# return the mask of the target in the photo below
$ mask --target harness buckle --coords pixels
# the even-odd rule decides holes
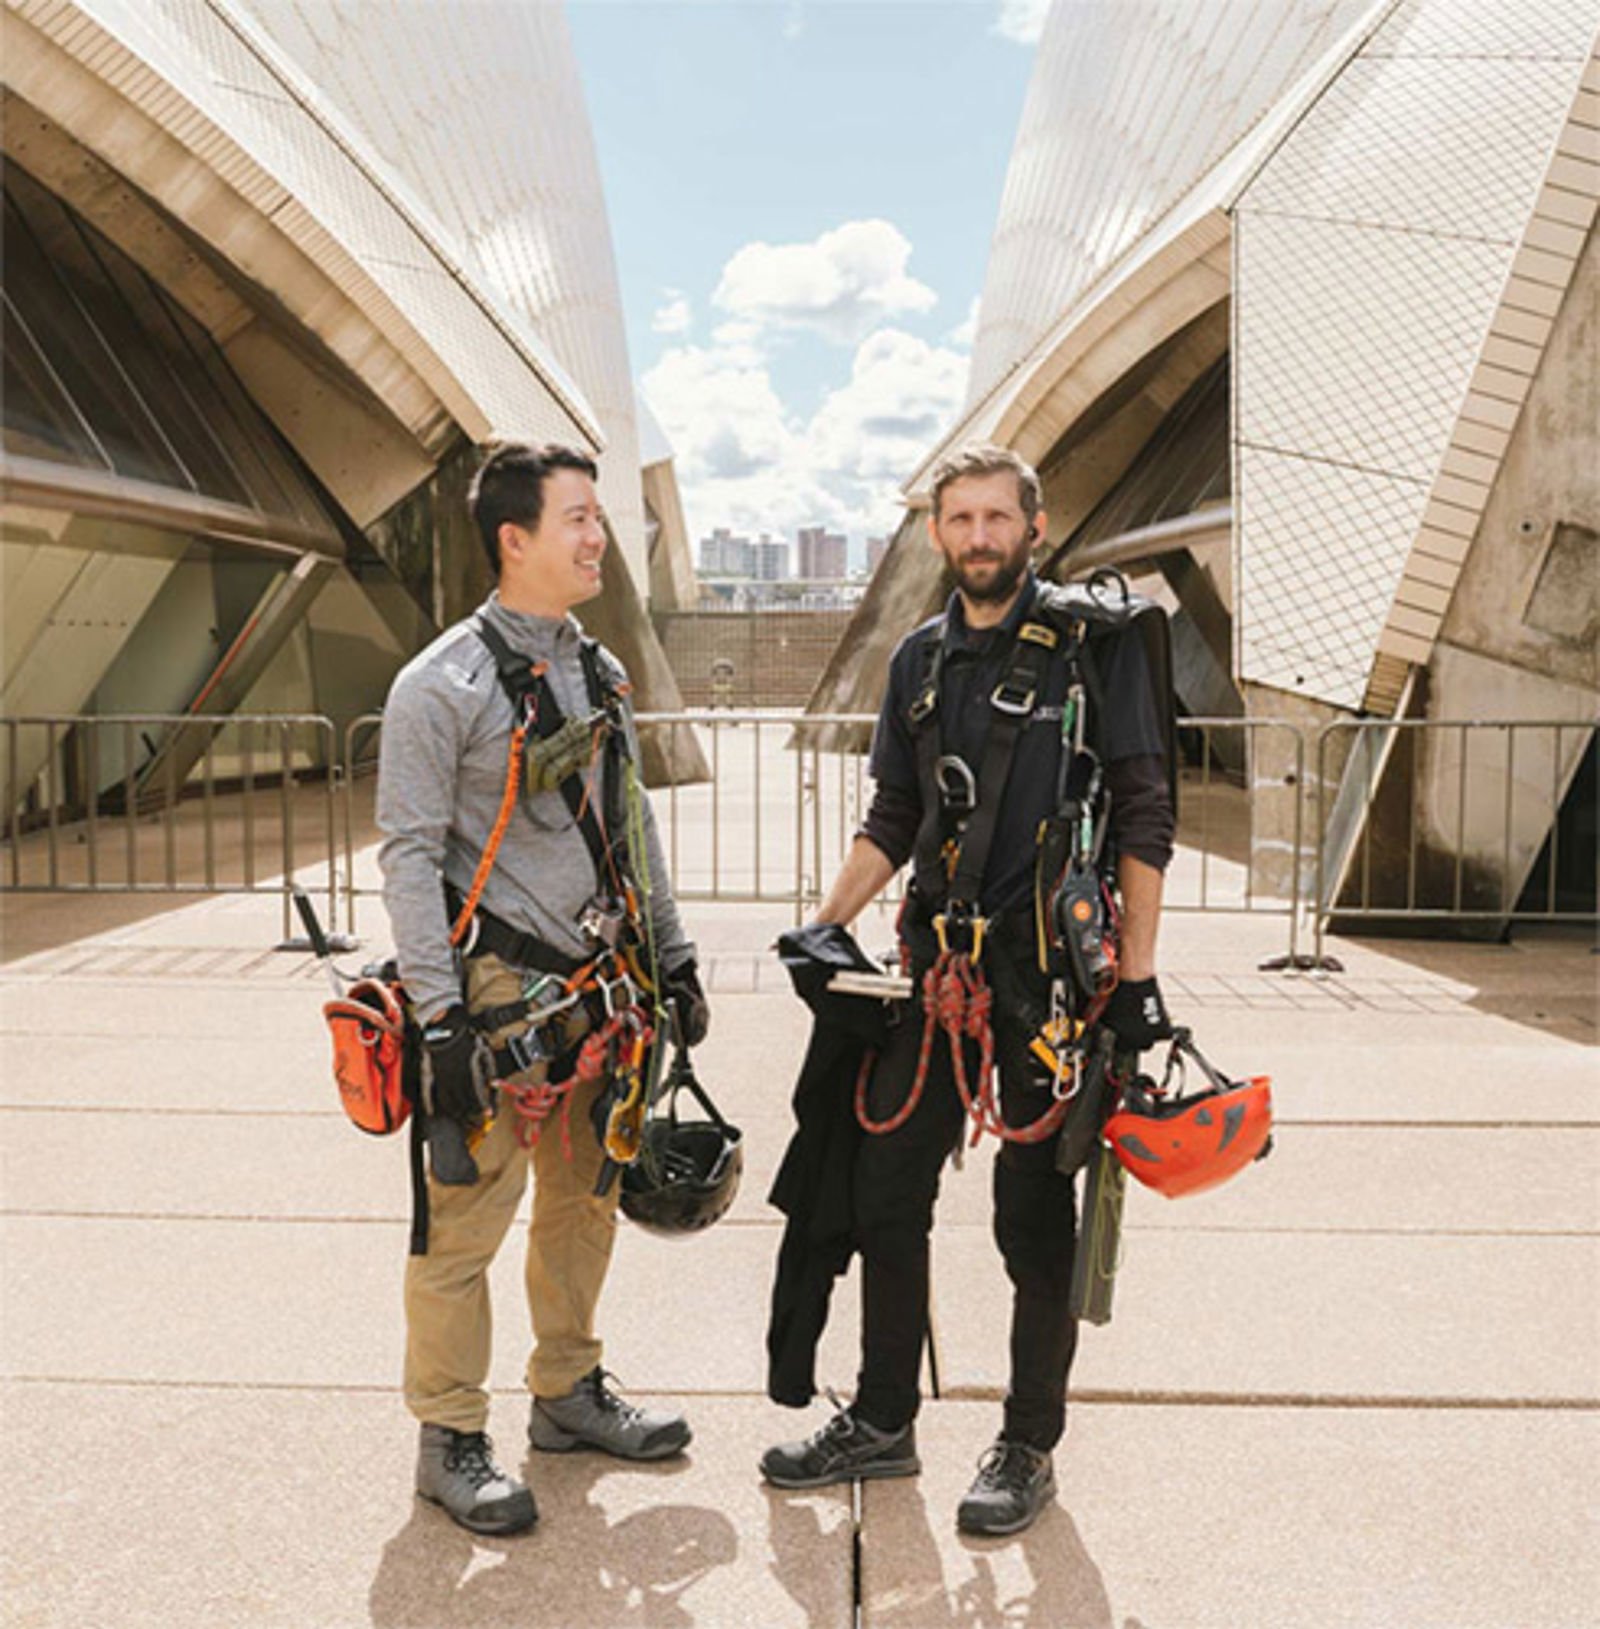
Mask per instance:
[[[931,715],[937,706],[937,689],[930,684],[925,686],[912,703],[909,709],[909,717],[912,723],[919,724]]]
[[[1037,696],[1037,688],[1030,684],[1025,690],[1018,684],[1013,683],[1009,678],[998,684],[991,696],[991,704],[996,710],[1009,715],[1025,717],[1032,712]]]
[[[505,1046],[515,1065],[514,1073],[521,1073],[537,1064],[547,1062],[551,1055],[541,1040],[536,1026],[530,1024],[525,1030],[509,1039]]]
[[[621,907],[597,897],[589,902],[580,913],[576,925],[591,943],[608,951],[615,951],[621,939],[627,915]]]
[[[978,805],[976,777],[970,766],[959,755],[947,754],[938,758],[935,765],[935,777],[942,809],[947,813],[962,815],[970,814]]]

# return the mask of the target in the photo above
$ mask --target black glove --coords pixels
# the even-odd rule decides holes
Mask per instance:
[[[1164,1003],[1157,979],[1153,976],[1147,979],[1121,982],[1114,989],[1104,1010],[1103,1021],[1116,1035],[1120,1050],[1139,1052],[1173,1036],[1174,1027]]]
[[[696,961],[691,957],[662,974],[663,996],[675,1001],[680,1035],[685,1046],[694,1047],[704,1040],[709,1027],[710,1010],[708,1001],[698,976]]]
[[[435,1180],[447,1185],[471,1185],[478,1180],[478,1168],[467,1147],[466,1134],[477,1126],[485,1111],[474,1063],[479,1044],[464,1005],[456,1003],[423,1027],[424,1065],[424,1096],[429,1120],[427,1132]]]

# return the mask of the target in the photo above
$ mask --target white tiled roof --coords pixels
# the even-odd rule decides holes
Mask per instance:
[[[529,326],[475,278],[374,150],[327,112],[310,83],[225,0],[8,0],[14,10],[182,143],[197,174],[220,177],[275,225],[406,358],[468,435],[576,439],[595,445],[602,439],[585,397]],[[274,244],[255,233],[249,211],[237,210],[224,219],[198,219],[185,206],[183,169],[166,178],[159,199],[272,292]],[[337,353],[341,334],[323,335]]]
[[[1420,525],[1440,496],[1441,464],[1594,36],[1594,6],[1572,0],[1525,0],[1512,8],[1475,0],[1404,0],[1295,128],[1237,202],[1234,232],[1239,584],[1236,631],[1241,676],[1352,708],[1363,703],[1376,647]]]
[[[232,10],[249,16],[305,73],[322,105],[383,158],[477,279],[524,319],[572,378],[598,419],[606,444],[601,494],[637,581],[644,582],[644,534],[635,407],[615,264],[596,154],[564,11],[559,4],[498,0],[397,4],[392,0],[227,0]]]
[[[970,406],[1022,360],[1072,304],[1230,151],[1294,84],[1375,13],[1374,0],[1156,0],[1132,4],[1079,4],[1058,0],[1047,19],[1011,159],[981,304],[968,396]]]

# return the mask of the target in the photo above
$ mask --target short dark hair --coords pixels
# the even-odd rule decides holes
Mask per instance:
[[[1030,528],[1042,505],[1042,487],[1036,471],[1016,453],[1007,448],[990,444],[973,444],[961,448],[943,458],[934,468],[931,476],[933,517],[938,520],[943,492],[954,481],[968,477],[1012,473],[1017,481],[1019,505]]]
[[[543,483],[559,469],[573,470],[598,480],[596,461],[582,450],[559,444],[500,443],[492,448],[474,475],[468,493],[468,506],[495,576],[500,574],[499,529],[508,520],[530,530],[536,529],[543,511]]]

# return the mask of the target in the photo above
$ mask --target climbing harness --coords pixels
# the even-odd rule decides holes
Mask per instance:
[[[888,1134],[906,1123],[922,1098],[939,1034],[947,1038],[956,1088],[972,1125],[972,1145],[987,1132],[1006,1142],[1037,1143],[1057,1134],[1083,1093],[1092,1067],[1089,1038],[1117,981],[1120,923],[1108,837],[1110,793],[1095,740],[1103,701],[1089,641],[1094,624],[1125,625],[1140,613],[1119,574],[1096,574],[1085,589],[1061,590],[1045,586],[1011,642],[1000,681],[991,692],[989,728],[979,771],[942,747],[939,712],[946,643],[942,625],[929,641],[926,671],[909,710],[924,802],[913,894],[922,901],[943,900],[929,918],[937,951],[920,984],[925,1023],[915,1073],[904,1101],[884,1119],[873,1119],[867,1105],[876,1053],[865,1057],[854,1088],[857,1119],[868,1133]],[[1034,960],[1049,989],[1042,1006],[1009,961],[1018,936],[981,912],[978,901],[1017,743],[1024,727],[1051,711],[1038,706],[1051,662],[1066,662],[1068,683],[1060,714],[1060,762],[1053,811],[1037,829],[1033,916]],[[997,1099],[993,1021],[998,996],[1009,1017],[1023,1019],[1028,1051],[1049,1087],[1049,1099],[1039,1114],[1019,1127],[1007,1123]],[[1107,604],[1106,585],[1121,585],[1121,606]]]
[[[451,937],[466,955],[488,951],[534,974],[520,1000],[473,1016],[486,1033],[522,1025],[512,1039],[494,1050],[494,1081],[516,1115],[519,1140],[531,1148],[559,1104],[564,1154],[571,1158],[570,1101],[574,1089],[604,1080],[609,1084],[596,1109],[597,1132],[607,1155],[597,1191],[608,1189],[617,1168],[636,1159],[649,1103],[652,1067],[659,1073],[660,981],[652,925],[643,903],[650,891],[642,793],[627,745],[622,706],[629,688],[604,674],[596,642],[585,638],[579,646],[591,710],[564,720],[549,685],[547,665],[519,654],[481,617],[474,627],[490,651],[515,717],[501,811],[468,895],[460,903]],[[597,891],[577,919],[592,954],[580,964],[501,922],[477,905],[523,781],[530,791],[561,791],[596,866]],[[562,1032],[586,1016],[590,1027],[574,1047]],[[527,1084],[513,1077],[544,1064],[544,1078]]]

